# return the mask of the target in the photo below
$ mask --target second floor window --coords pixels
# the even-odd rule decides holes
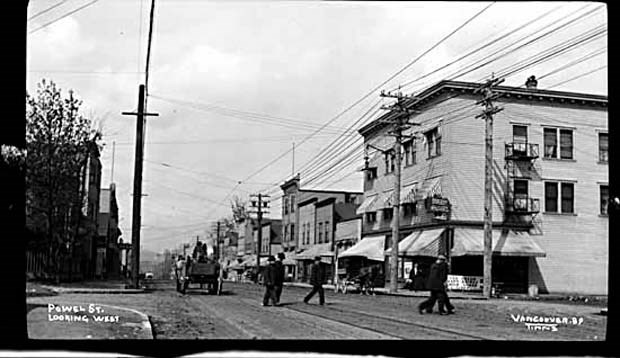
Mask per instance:
[[[306,228],[306,244],[309,244],[310,242],[310,237],[311,239],[310,232],[310,225],[311,224],[307,223]]]
[[[395,168],[394,157],[394,152],[392,151],[388,151],[385,155],[385,174],[388,174],[394,172]]]
[[[417,215],[417,207],[415,203],[404,203],[403,206],[404,217]]]
[[[291,195],[290,200],[290,212],[293,213],[295,212],[295,195]]]
[[[319,223],[318,234],[318,243],[322,243],[323,235],[323,223]]]
[[[376,212],[368,212],[365,214],[366,218],[366,222],[368,223],[372,223],[376,222]]]
[[[288,197],[285,197],[284,200],[284,204],[283,206],[284,210],[284,214],[288,214],[289,202]]]
[[[302,229],[301,233],[302,239],[302,244],[305,244],[306,242],[306,232],[305,230],[306,224],[304,224],[306,223],[302,224]]]
[[[404,144],[405,160],[405,166],[408,166],[416,164],[416,144],[415,139],[412,139]]]
[[[284,230],[283,237],[284,235],[284,240],[287,240],[288,236],[288,225],[286,225],[284,226]]]
[[[295,239],[296,234],[295,230],[295,226],[296,225],[292,224],[290,226],[290,241],[294,241]]]
[[[385,221],[389,221],[392,220],[393,216],[393,208],[387,208],[383,210],[383,218]]]
[[[426,138],[427,146],[427,158],[432,158],[441,155],[441,136],[437,127],[425,134]]]
[[[324,226],[325,234],[325,241],[326,243],[330,242],[330,228],[329,221],[326,221]]]
[[[548,212],[574,213],[574,183],[558,182],[545,182],[545,212]]]
[[[608,163],[608,133],[599,133],[599,162],[604,163]]]
[[[600,188],[600,214],[603,215],[608,215],[609,190],[608,185],[601,185]]]

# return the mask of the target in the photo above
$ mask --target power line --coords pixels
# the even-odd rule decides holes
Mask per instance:
[[[62,19],[66,18],[66,17],[71,15],[99,1],[100,0],[94,0],[82,6],[78,7],[78,8],[67,13],[58,18],[47,23],[29,32],[28,34],[31,34],[49,26]]]
[[[29,18],[28,17],[28,21],[30,21],[41,15],[50,11],[68,1],[70,0],[63,0],[50,7],[37,13]]]

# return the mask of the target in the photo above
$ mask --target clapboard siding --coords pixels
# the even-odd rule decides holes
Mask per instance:
[[[529,283],[538,284],[543,292],[570,292],[590,294],[607,294],[608,246],[608,218],[600,215],[600,202],[599,185],[608,183],[608,165],[598,163],[598,133],[607,131],[607,109],[575,103],[560,103],[532,99],[502,98],[495,103],[505,109],[494,116],[493,131],[493,222],[505,221],[505,195],[508,181],[505,157],[505,143],[513,142],[513,124],[527,125],[529,143],[539,144],[540,157],[529,163],[525,162],[517,163],[515,175],[528,178],[530,197],[539,199],[541,212],[532,218],[533,226],[530,232],[547,254],[545,258],[530,259]],[[479,98],[464,94],[452,99],[441,96],[413,119],[422,125],[410,131],[431,129],[440,124],[442,135],[442,156],[426,160],[426,146],[418,144],[418,164],[402,168],[402,186],[413,183],[421,183],[427,178],[441,177],[442,194],[452,203],[451,220],[478,221],[482,224],[484,209],[485,121],[475,117],[483,107],[474,105]],[[575,182],[574,215],[544,214],[544,184],[547,180]],[[554,160],[542,158],[544,151],[543,131],[544,127],[568,128],[573,130],[574,160]],[[385,175],[383,155],[371,156],[371,166],[377,166],[378,178],[371,189],[365,192],[365,196],[382,193],[393,188],[393,175]],[[387,149],[393,145],[394,138],[386,135],[385,128],[365,138],[366,142]],[[420,215],[401,219],[401,227],[431,221],[420,203],[417,210]],[[364,224],[364,233],[389,228],[391,223],[383,221],[379,210],[376,224],[370,225]]]

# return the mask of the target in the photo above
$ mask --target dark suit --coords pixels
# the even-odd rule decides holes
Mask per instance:
[[[276,302],[280,303],[281,292],[282,294],[283,285],[285,278],[285,269],[283,264],[282,261],[277,260],[274,265],[276,271],[275,284]]]
[[[322,266],[319,264],[314,263],[311,267],[310,283],[313,287],[309,294],[304,298],[304,302],[308,302],[314,295],[315,293],[319,292],[319,302],[322,306],[325,302],[324,295],[324,291],[322,285],[325,280],[325,272]]]
[[[434,263],[431,265],[428,279],[427,286],[431,293],[430,297],[419,305],[419,310],[425,310],[430,313],[435,305],[435,301],[439,301],[438,306],[439,312],[445,312],[446,307],[450,312],[455,308],[450,303],[446,292],[445,283],[447,281],[448,269],[447,263],[444,262],[440,263]]]
[[[277,274],[275,264],[271,263],[265,268],[264,277],[263,275],[264,283],[266,288],[263,300],[263,305],[268,305],[270,298],[275,306],[277,303],[277,299],[275,290],[276,278]]]

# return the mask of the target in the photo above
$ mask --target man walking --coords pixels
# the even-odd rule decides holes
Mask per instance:
[[[429,298],[421,303],[418,308],[420,315],[425,311],[431,314],[436,301],[438,301],[438,310],[441,315],[454,313],[454,308],[449,301],[446,291],[446,285],[448,269],[445,255],[439,255],[435,263],[431,264],[428,280],[428,287],[431,293]],[[447,307],[447,313],[445,310]]]
[[[277,254],[277,259],[275,263],[276,273],[275,287],[276,299],[277,304],[279,304],[284,282],[285,276],[285,269],[283,263],[285,257],[284,253],[281,252]]]
[[[273,256],[269,256],[268,261],[268,266],[265,268],[264,275],[265,294],[264,294],[262,306],[269,306],[269,300],[272,301],[274,306],[277,306],[277,299],[275,290],[276,278],[277,274],[275,264],[274,265],[275,259]]]
[[[304,298],[304,303],[308,303],[309,300],[313,297],[315,293],[319,292],[319,301],[320,305],[324,305],[325,301],[324,296],[324,291],[322,285],[325,279],[325,273],[324,269],[320,266],[321,258],[318,256],[314,258],[314,262],[311,267],[310,283],[313,287],[309,294]]]

